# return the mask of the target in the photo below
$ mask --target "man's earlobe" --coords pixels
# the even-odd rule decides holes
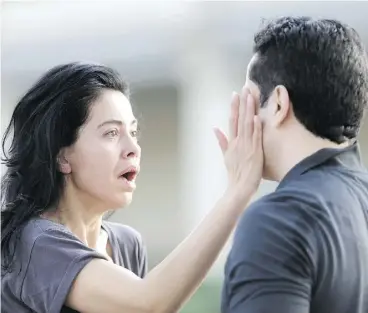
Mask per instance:
[[[288,92],[285,86],[280,85],[275,88],[275,92],[277,107],[277,112],[275,118],[275,122],[278,126],[282,124],[285,120],[287,117],[290,111],[290,101]]]

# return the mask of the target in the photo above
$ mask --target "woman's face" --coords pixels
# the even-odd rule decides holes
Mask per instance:
[[[84,199],[92,205],[105,210],[117,209],[123,207],[131,202],[132,194],[135,189],[135,179],[139,171],[141,150],[137,140],[137,121],[134,116],[130,102],[121,92],[112,90],[105,90],[91,107],[89,117],[80,130],[78,139],[72,146],[67,148],[62,152],[61,169],[66,175],[67,189],[77,193],[79,199]]]

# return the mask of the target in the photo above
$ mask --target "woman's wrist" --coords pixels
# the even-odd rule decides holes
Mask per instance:
[[[243,212],[244,210],[248,205],[254,193],[250,191],[245,188],[244,189],[234,188],[228,188],[225,192],[222,198],[222,200],[229,208],[234,210],[237,211]]]

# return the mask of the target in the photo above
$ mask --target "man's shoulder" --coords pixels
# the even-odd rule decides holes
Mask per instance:
[[[245,266],[255,272],[259,262],[264,263],[262,271],[279,271],[279,264],[288,264],[297,270],[301,270],[298,266],[303,263],[299,260],[307,260],[309,269],[314,266],[309,261],[314,259],[317,251],[315,229],[318,222],[318,214],[314,212],[312,204],[305,204],[300,199],[300,195],[283,191],[274,192],[263,197],[252,203],[245,211],[238,224],[234,235],[232,248],[227,261],[227,271],[228,275],[239,266]],[[267,263],[264,259],[268,259]]]
[[[267,209],[274,207],[287,207],[295,209],[289,212],[293,214],[307,210],[314,213],[319,214],[323,211],[327,203],[332,203],[335,201],[339,201],[337,195],[347,191],[346,181],[350,179],[356,183],[357,179],[353,177],[349,177],[349,174],[343,173],[327,173],[320,171],[310,171],[291,181],[287,184],[279,185],[275,191],[260,198],[251,205],[255,207]],[[363,184],[359,183],[357,184],[360,186]]]
[[[283,188],[261,197],[251,204],[244,214],[245,217],[251,217],[255,218],[266,215],[271,216],[274,214],[278,216],[290,217],[293,216],[301,216],[307,213],[309,215],[314,214],[320,214],[317,212],[321,211],[321,200],[314,190],[309,188],[304,184],[295,184],[292,186]]]
[[[238,224],[235,234],[235,239],[245,245],[264,244],[271,240],[276,244],[285,245],[285,240],[292,242],[302,242],[309,241],[312,246],[315,240],[314,236],[315,230],[318,226],[320,219],[325,219],[328,214],[311,191],[307,190],[302,190],[296,191],[283,189],[274,192],[262,197],[251,204],[245,211]]]
[[[357,199],[362,203],[368,201],[368,172],[364,170],[355,170],[347,167],[335,165],[331,167],[326,166],[323,171],[320,168],[312,169],[278,188],[273,193],[261,200],[266,201],[287,203],[300,209],[307,209],[311,214],[315,214],[319,217],[323,214],[329,214],[332,208],[340,208],[353,203],[358,206]]]
[[[335,161],[321,166],[313,168],[290,180],[286,183],[281,182],[281,188],[277,188],[277,191],[281,191],[285,193],[290,193],[305,198],[310,196],[313,199],[324,199],[332,202],[336,201],[340,201],[339,196],[344,196],[341,198],[345,198],[350,194],[367,190],[368,186],[368,170],[362,166],[358,168],[350,167],[339,164]]]

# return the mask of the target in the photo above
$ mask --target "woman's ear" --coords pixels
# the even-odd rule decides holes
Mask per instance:
[[[57,160],[58,168],[61,173],[66,174],[70,174],[71,172],[71,166],[68,160],[67,153],[67,149],[61,149],[61,150],[58,155]]]

